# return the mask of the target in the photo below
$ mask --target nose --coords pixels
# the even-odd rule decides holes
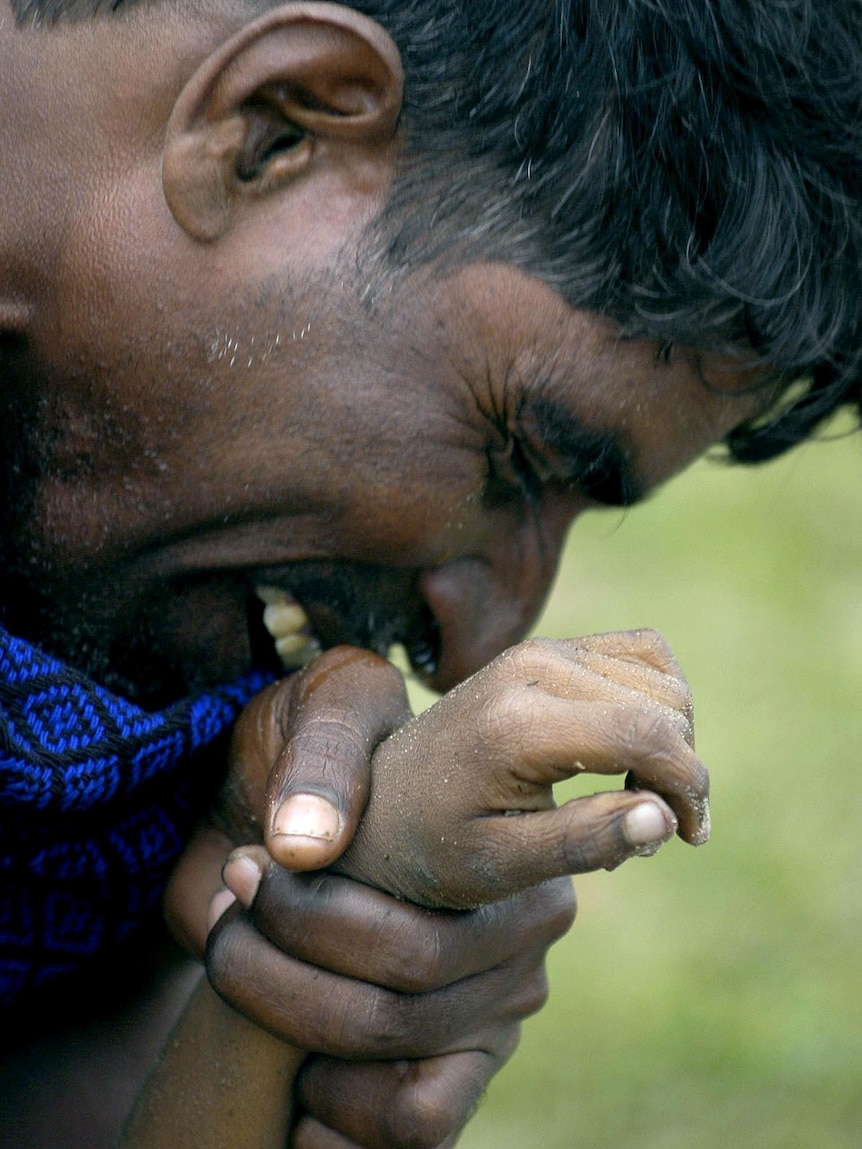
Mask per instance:
[[[440,625],[442,644],[440,661],[430,684],[437,690],[444,691],[471,675],[508,647],[521,640],[535,622],[553,582],[568,528],[586,500],[574,500],[570,493],[546,490],[527,515],[494,515],[485,545],[478,551],[421,572],[418,586]]]

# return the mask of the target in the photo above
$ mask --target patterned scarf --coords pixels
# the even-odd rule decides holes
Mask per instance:
[[[58,975],[79,968],[151,917],[184,843],[221,779],[201,751],[225,733],[244,705],[271,679],[255,672],[235,683],[185,699],[160,712],[149,713],[97,685],[72,668],[0,629],[0,1005]]]

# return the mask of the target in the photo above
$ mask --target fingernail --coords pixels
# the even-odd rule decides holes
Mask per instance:
[[[283,802],[274,819],[273,830],[275,834],[293,837],[300,837],[328,841],[334,841],[341,827],[338,812],[330,802],[316,795],[310,794],[297,794],[291,796]]]
[[[223,888],[218,891],[212,898],[208,909],[207,930],[209,932],[228,909],[232,905],[236,902],[236,898],[230,890]]]
[[[233,854],[224,865],[222,872],[222,880],[228,888],[228,892],[234,897],[246,908],[250,907],[254,901],[262,877],[261,870],[252,859],[242,854]]]
[[[626,837],[632,846],[658,846],[673,834],[674,826],[668,824],[668,820],[663,811],[656,802],[644,802],[635,806],[626,814],[623,825]]]

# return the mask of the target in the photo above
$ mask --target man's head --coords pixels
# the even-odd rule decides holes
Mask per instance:
[[[0,21],[2,183],[0,202],[0,323],[7,496],[3,539],[7,624],[151,701],[242,670],[261,638],[254,587],[277,584],[303,602],[324,642],[346,639],[379,647],[400,639],[440,687],[459,679],[523,633],[542,603],[570,519],[595,503],[629,504],[723,438],[756,458],[786,444],[859,388],[858,102],[859,18],[849,0],[810,10],[769,4],[545,4],[372,0],[360,5],[142,2],[110,15],[73,0],[69,17],[30,26],[40,4],[23,1]],[[766,432],[755,422],[794,378],[812,376],[812,395]]]

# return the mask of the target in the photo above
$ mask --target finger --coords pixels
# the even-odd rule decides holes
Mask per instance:
[[[323,868],[340,855],[352,839],[366,803],[370,781],[370,758],[375,747],[411,715],[402,676],[387,661],[368,651],[342,646],[325,652],[293,680],[289,694],[272,696],[275,704],[268,720],[279,728],[283,744],[269,775],[266,794],[265,842],[273,858],[281,864],[299,870]]]
[[[222,832],[209,824],[203,824],[192,837],[183,852],[168,882],[163,901],[164,916],[170,930],[176,940],[200,959],[205,949],[211,900],[217,895],[222,885],[221,868],[232,844]]]
[[[301,1114],[288,1143],[290,1149],[366,1149],[366,1143],[359,1143],[346,1137],[307,1114]],[[442,1142],[434,1146],[433,1149],[455,1149],[461,1130],[457,1130]],[[418,1138],[405,1143],[418,1149],[423,1149],[425,1142]],[[391,1149],[403,1149],[403,1144],[389,1143]]]
[[[303,1114],[299,1118],[291,1134],[288,1144],[288,1149],[365,1149],[365,1147],[349,1139],[310,1116]]]
[[[676,819],[671,809],[654,794],[648,798],[625,791],[598,794],[570,801],[560,808],[487,818],[483,821],[481,838],[477,839],[464,865],[458,890],[465,906],[476,904],[492,896],[510,897],[520,890],[562,875],[573,875],[603,869],[614,869],[630,857],[652,855],[676,830]]]
[[[264,850],[250,847],[234,854],[224,869],[224,883],[247,909],[250,921],[280,951],[336,973],[406,993],[423,993],[444,987],[494,967],[527,950],[542,952],[569,929],[576,913],[571,882],[555,881],[467,914],[427,910],[348,879],[329,875],[295,875],[268,862]]]
[[[632,705],[643,705],[645,701],[667,708],[669,719],[676,723],[682,736],[693,746],[693,703],[688,685],[661,637],[654,632],[635,631],[567,640],[532,639],[502,656],[508,686],[529,682],[551,696],[587,702],[615,702]],[[486,685],[493,693],[500,690],[500,675],[491,663],[486,678]],[[668,659],[663,661],[658,657],[663,648]],[[652,636],[656,643],[645,640],[644,633]],[[674,666],[675,674],[665,670],[665,666]]]
[[[541,1008],[548,996],[542,955],[529,954],[437,991],[423,994],[399,994],[382,987],[336,975],[283,954],[262,937],[245,916],[234,908],[226,912],[210,932],[206,957],[207,974],[214,989],[232,1007],[270,1033],[303,1050],[349,1059],[370,1060],[413,1059],[491,1046],[500,1028],[516,1023]]]
[[[497,730],[497,744],[510,746],[509,761],[518,777],[541,788],[582,772],[605,774],[632,773],[637,786],[655,791],[668,802],[678,819],[680,837],[693,844],[701,844],[709,837],[709,774],[663,708],[621,705],[617,703],[593,703],[555,698],[524,687],[507,691],[494,703],[496,710],[486,721]]]
[[[595,691],[595,700],[616,701],[641,704],[645,698],[656,705],[666,708],[669,716],[678,726],[679,731],[689,744],[694,746],[694,714],[693,701],[687,684],[650,666],[591,650],[581,653],[580,662],[585,672],[591,672],[597,680],[586,700],[592,700]]]
[[[298,1099],[311,1121],[336,1131],[351,1143],[372,1149],[401,1149],[406,1145],[434,1148],[451,1143],[471,1118],[491,1079],[516,1049],[519,1027],[511,1026],[502,1035],[495,1051],[469,1051],[425,1060],[359,1064],[322,1057],[310,1058],[297,1083]],[[297,1140],[297,1149],[317,1149],[318,1142],[310,1138],[305,1142]]]
[[[668,643],[658,631],[648,628],[640,628],[626,631],[610,632],[572,640],[562,640],[566,643],[581,644],[588,649],[621,660],[629,660],[641,665],[650,666],[660,673],[684,683],[685,676]]]

